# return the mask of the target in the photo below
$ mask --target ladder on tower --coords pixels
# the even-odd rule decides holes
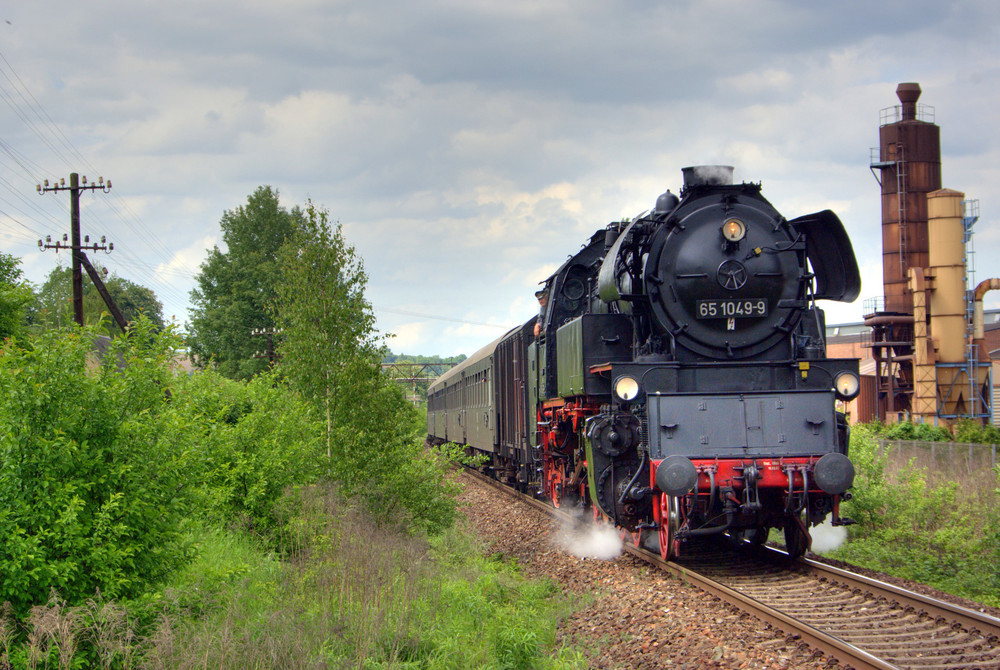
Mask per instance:
[[[901,142],[895,145],[895,162],[897,189],[897,210],[898,232],[900,275],[905,278],[907,273],[906,261],[907,245],[906,233],[907,229],[907,212],[906,208],[907,196],[907,181],[906,176],[907,172],[904,153],[904,147]]]
[[[965,306],[967,331],[967,363],[969,387],[969,398],[974,404],[969,413],[974,417],[989,416],[992,397],[983,397],[978,384],[978,345],[974,342],[975,285],[975,258],[973,228],[979,217],[979,200],[962,200],[963,215],[962,219],[966,274]]]

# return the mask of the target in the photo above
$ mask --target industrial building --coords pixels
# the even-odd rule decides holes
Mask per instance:
[[[1000,287],[1000,280],[993,278],[975,283],[973,228],[978,219],[978,202],[953,189],[942,188],[940,128],[934,122],[934,109],[917,102],[922,92],[917,83],[901,83],[896,91],[900,104],[880,111],[879,147],[872,149],[870,167],[881,189],[883,295],[864,301],[864,322],[828,327],[828,354],[862,359],[862,393],[846,408],[853,422],[878,419],[890,423],[903,420],[946,426],[963,417],[993,422],[993,380],[1000,378],[994,373],[991,353],[1000,351],[1000,310],[983,312],[984,293]]]

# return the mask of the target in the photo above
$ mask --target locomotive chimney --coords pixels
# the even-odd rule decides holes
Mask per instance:
[[[691,188],[696,186],[717,185],[731,185],[733,182],[734,167],[725,165],[703,165],[682,168],[685,189]]]

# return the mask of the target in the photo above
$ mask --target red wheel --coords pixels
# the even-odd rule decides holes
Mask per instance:
[[[546,479],[547,493],[552,502],[554,507],[558,508],[561,506],[564,495],[564,488],[565,476],[560,466],[554,462],[546,467],[547,474]]]
[[[661,557],[666,561],[678,555],[677,548],[677,532],[679,525],[679,517],[677,501],[675,497],[660,493],[659,498],[660,521],[659,532],[659,545]]]

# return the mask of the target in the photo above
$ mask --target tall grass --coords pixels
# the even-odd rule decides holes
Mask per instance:
[[[432,538],[381,525],[341,498],[333,488],[317,486],[300,489],[282,502],[281,556],[267,552],[245,535],[203,528],[198,537],[199,557],[160,592],[127,604],[96,597],[83,606],[68,607],[54,594],[47,605],[36,607],[22,626],[8,613],[0,618],[0,667],[27,668],[355,668],[369,670],[380,668],[584,668],[587,662],[578,651],[554,648],[557,623],[571,612],[572,604],[551,582],[527,580],[514,563],[485,555],[471,533],[456,527]]]

